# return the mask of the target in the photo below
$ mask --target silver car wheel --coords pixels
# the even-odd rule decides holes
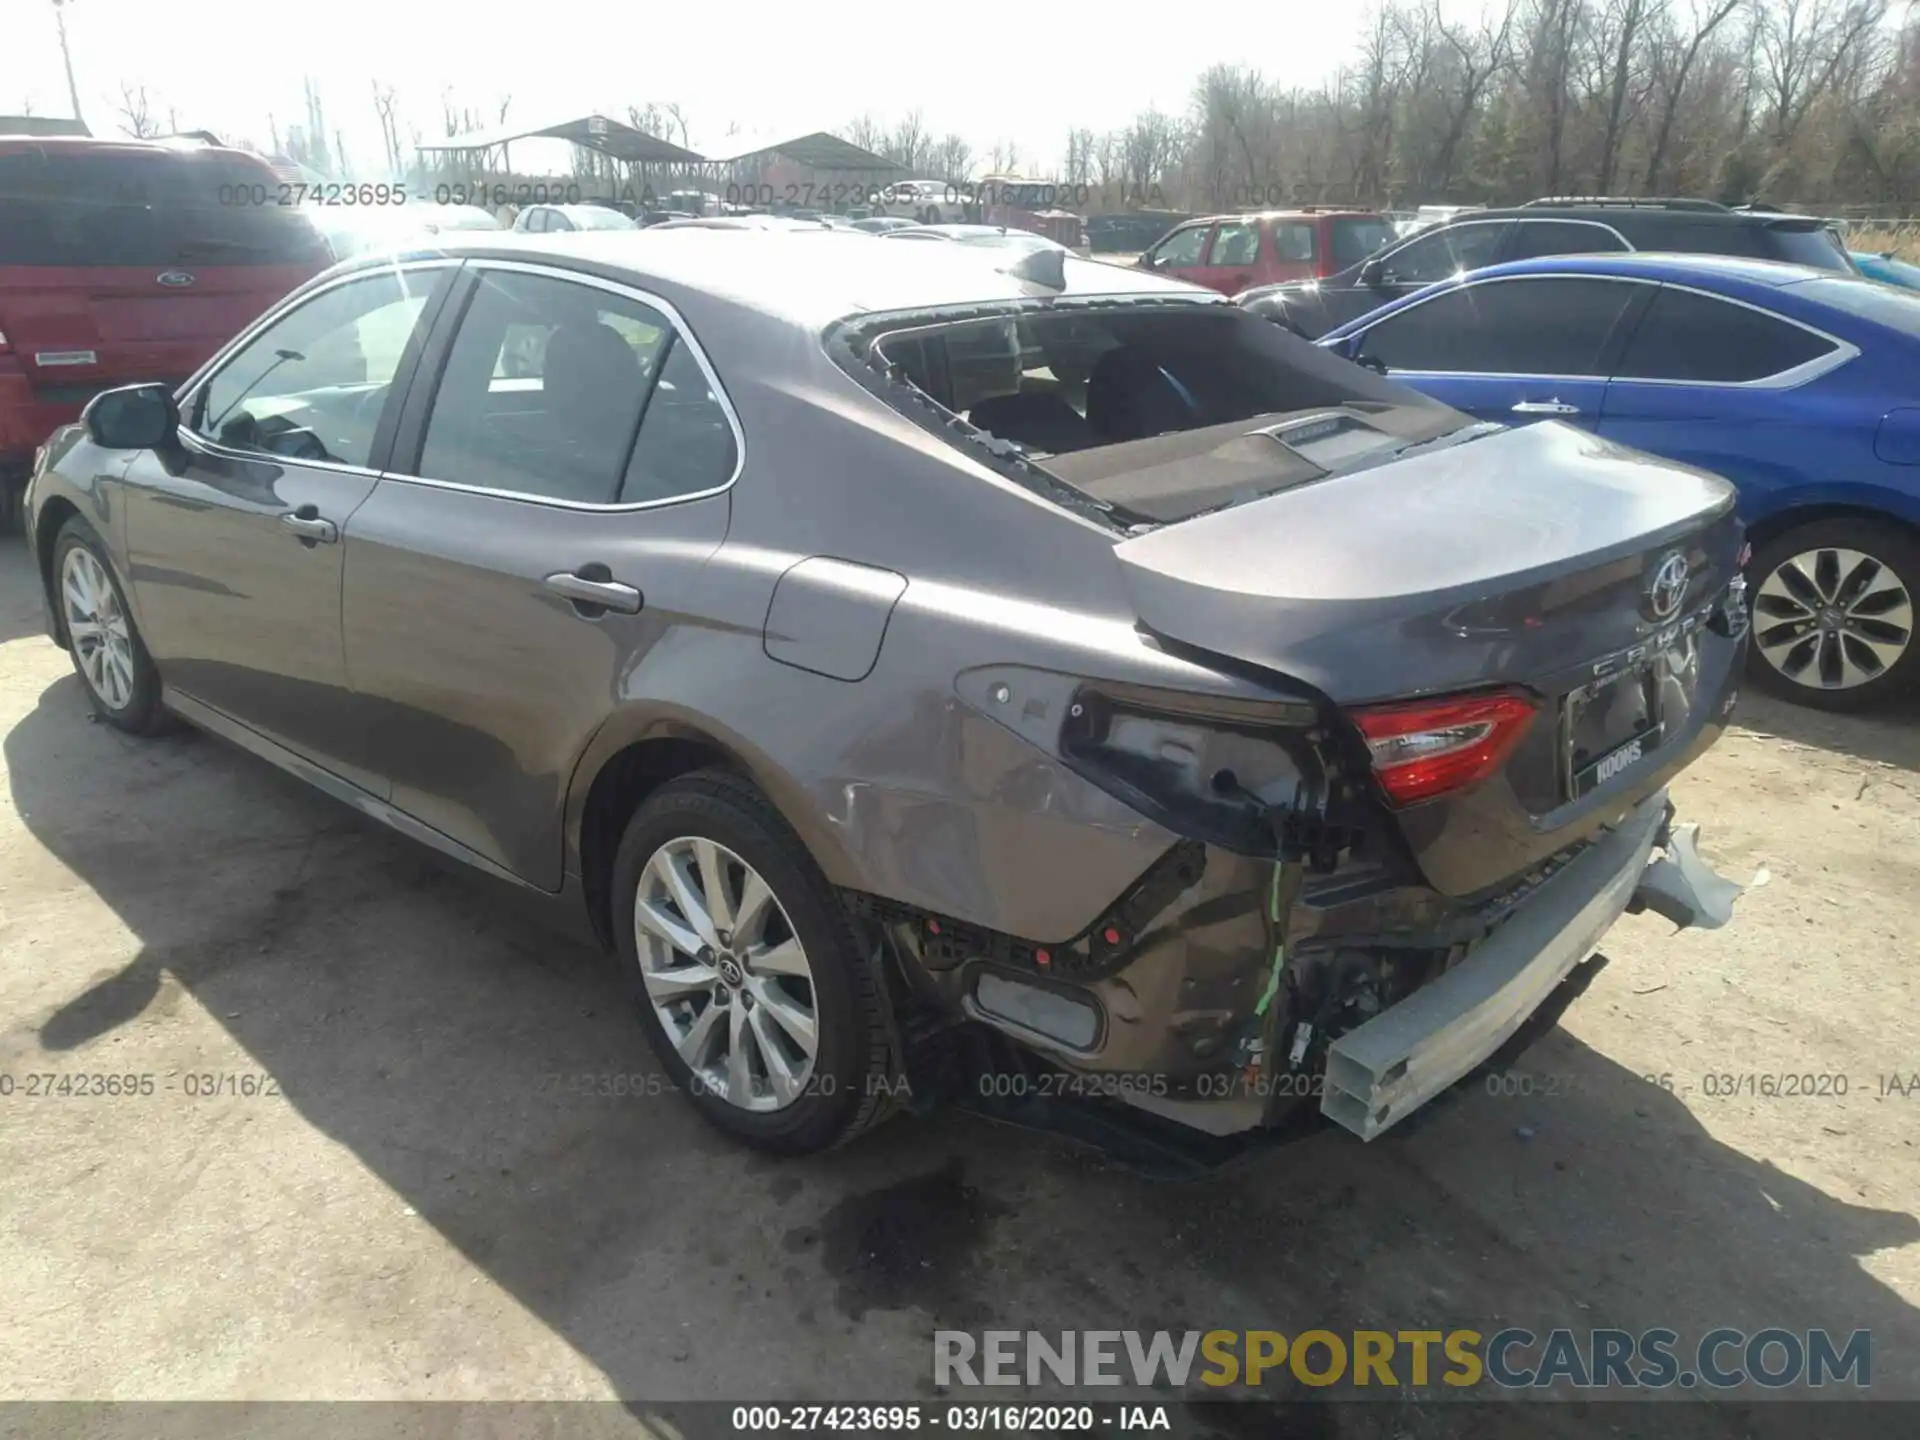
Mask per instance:
[[[701,1088],[742,1109],[764,1113],[783,1109],[805,1093],[818,1049],[817,995],[805,951],[780,901],[760,874],[729,849],[704,837],[678,837],[660,846],[642,869],[635,902],[634,926],[643,984],[660,1025]]]
[[[1900,577],[1885,563],[1859,550],[1820,548],[1801,552],[1782,562],[1760,584],[1753,601],[1754,641],[1764,659],[1785,678],[1802,687],[1827,690],[1850,689],[1881,677],[1901,660],[1913,638],[1914,603]]]
[[[120,712],[131,702],[134,688],[134,665],[131,630],[117,594],[103,566],[90,550],[78,544],[68,550],[62,567],[61,590],[67,632],[82,675],[96,699],[111,711]]]

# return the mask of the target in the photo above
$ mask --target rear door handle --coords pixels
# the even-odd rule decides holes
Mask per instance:
[[[609,610],[624,614],[638,614],[643,607],[643,595],[637,588],[611,580],[608,568],[596,563],[582,566],[575,572],[556,572],[545,577],[544,583],[547,589],[568,599],[584,618],[595,618]]]
[[[320,517],[316,505],[304,503],[295,510],[280,517],[281,524],[307,543],[335,543],[338,539],[338,529],[334,522]]]
[[[1580,413],[1578,407],[1555,400],[1546,401],[1522,401],[1512,405],[1512,413],[1538,415],[1576,415]]]

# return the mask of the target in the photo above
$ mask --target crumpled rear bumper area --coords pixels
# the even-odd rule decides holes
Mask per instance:
[[[1325,1116],[1368,1141],[1390,1128],[1493,1055],[1546,1001],[1623,913],[1651,910],[1682,926],[1718,927],[1726,922],[1741,888],[1716,874],[1697,852],[1697,826],[1673,827],[1671,805],[1664,789],[1644,801],[1629,818],[1544,883],[1519,910],[1445,974],[1331,1044],[1321,1107]]]

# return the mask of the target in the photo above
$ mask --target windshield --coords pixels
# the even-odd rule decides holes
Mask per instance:
[[[1344,269],[1363,261],[1399,236],[1392,221],[1379,217],[1336,219],[1332,223],[1333,268]]]
[[[1138,518],[1171,521],[1353,465],[1369,454],[1450,433],[1467,422],[1460,414],[1327,352],[1236,306],[1192,303],[1031,312],[895,330],[875,341],[874,357],[942,407],[962,417],[1004,451],[1009,447],[1082,494]],[[1323,419],[1333,407],[1353,407],[1354,427],[1336,422],[1329,433],[1298,444],[1259,432],[1290,415],[1311,411]]]
[[[331,257],[320,233],[299,208],[278,204],[279,184],[267,169],[223,155],[190,152],[55,152],[50,150],[0,155],[0,265],[36,266],[163,267],[178,265],[327,264]]]

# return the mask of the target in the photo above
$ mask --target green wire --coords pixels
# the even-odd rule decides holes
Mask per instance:
[[[1269,914],[1276,927],[1277,940],[1267,987],[1256,1008],[1256,1016],[1264,1017],[1275,998],[1284,966],[1285,952],[1280,905],[1281,879],[1287,867],[1285,862],[1278,862],[1274,868],[1269,903]]]

